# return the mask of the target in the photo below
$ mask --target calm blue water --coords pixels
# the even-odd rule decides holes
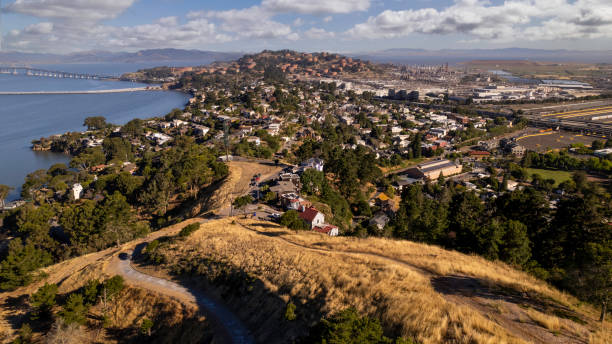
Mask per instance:
[[[537,84],[541,83],[541,80],[537,79],[531,79],[518,77],[508,72],[501,70],[492,70],[488,71],[494,74],[511,82],[517,83],[532,84]]]
[[[39,77],[22,75],[0,74],[0,92],[17,91],[60,91],[103,90],[148,86],[144,84],[116,81],[106,81],[82,79],[57,78]]]
[[[19,198],[20,187],[26,174],[39,169],[46,169],[53,164],[61,162],[66,163],[70,160],[66,155],[47,152],[33,152],[30,148],[32,140],[69,131],[82,131],[86,129],[82,126],[85,117],[99,115],[106,117],[108,122],[122,124],[134,118],[147,118],[165,114],[174,108],[182,108],[188,99],[187,95],[176,92],[156,92],[72,95],[28,95],[10,96],[0,95],[0,183],[15,187],[8,200]],[[61,79],[6,75],[0,75],[0,91],[35,91],[94,90],[133,87],[133,83],[86,80]]]
[[[171,62],[167,61],[153,62],[129,63],[100,63],[56,64],[44,64],[34,65],[34,67],[47,70],[74,73],[87,73],[106,76],[118,76],[130,72],[134,72],[141,69],[151,68],[161,66],[177,67],[190,66],[195,66],[207,64],[214,61],[210,60],[195,60],[193,61],[187,61]]]

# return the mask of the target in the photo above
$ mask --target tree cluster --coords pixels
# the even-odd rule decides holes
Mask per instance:
[[[413,185],[403,190],[400,208],[390,225],[394,236],[405,239],[440,245],[467,253],[475,253],[493,260],[501,260],[531,273],[577,295],[583,295],[585,299],[605,305],[612,296],[612,236],[607,219],[611,216],[610,195],[598,187],[587,182],[583,175],[576,174],[573,181],[574,189],[563,196],[557,196],[557,208],[552,210],[548,202],[555,196],[549,191],[528,188],[504,193],[499,198],[483,200],[476,194],[452,183],[444,184]]]

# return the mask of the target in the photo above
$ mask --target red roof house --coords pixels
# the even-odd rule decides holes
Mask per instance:
[[[325,221],[324,214],[320,212],[316,209],[312,207],[308,207],[310,208],[305,208],[299,213],[299,217],[305,221],[310,227],[312,229],[317,226],[319,226],[323,225]]]

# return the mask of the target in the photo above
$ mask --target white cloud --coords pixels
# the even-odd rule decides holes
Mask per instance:
[[[296,18],[293,22],[293,26],[296,27],[302,26],[304,23],[303,19],[301,18]]]
[[[172,17],[164,17],[157,20],[157,23],[161,25],[171,26],[175,26],[178,25],[178,17],[174,16],[170,16]]]
[[[308,0],[304,1],[288,0],[263,0],[261,6],[275,12],[287,12],[309,14],[343,13],[349,13],[359,11],[366,11],[370,6],[370,0]]]
[[[47,22],[40,22],[42,23],[38,23],[27,26],[23,31],[24,33],[29,34],[35,35],[44,34],[48,34],[52,32],[54,26],[53,23]]]
[[[113,19],[134,4],[135,0],[16,0],[15,2],[6,6],[5,10],[9,12],[19,13],[41,18],[51,18],[74,21]]]
[[[323,22],[327,23],[332,21],[333,17],[332,16],[328,16],[324,18],[323,17]]]
[[[6,43],[8,47],[25,51],[43,51],[56,52],[61,49],[66,51],[84,50],[98,49],[121,50],[130,50],[157,47],[200,48],[207,44],[227,42],[234,39],[228,35],[217,32],[215,24],[205,19],[195,19],[181,25],[176,21],[170,18],[163,18],[154,23],[142,25],[117,27],[113,26],[97,25],[77,27],[71,24],[59,23],[52,25],[32,25],[20,31],[14,29],[6,38]]]
[[[231,33],[243,38],[258,38],[262,39],[275,38],[282,38],[295,39],[296,36],[291,34],[293,33],[289,25],[272,20],[274,14],[267,10],[259,6],[254,6],[244,9],[235,9],[223,11],[206,11],[190,12],[187,18],[205,18],[217,20],[221,22],[219,26],[221,30]]]
[[[508,0],[499,5],[492,5],[490,1],[478,0],[455,0],[455,4],[444,9],[425,8],[416,10],[407,10],[397,11],[387,10],[348,30],[347,34],[354,38],[390,38],[407,36],[414,33],[427,34],[466,34],[482,40],[508,41],[529,40],[549,40],[583,38],[612,37],[612,0],[578,0],[571,2],[567,0]]]
[[[329,32],[321,28],[312,28],[303,33],[305,37],[311,39],[317,39],[317,40],[334,38],[335,37],[335,33],[333,32]]]

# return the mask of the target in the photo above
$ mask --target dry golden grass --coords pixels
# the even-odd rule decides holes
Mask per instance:
[[[236,224],[232,224],[232,218],[206,224],[188,239],[165,248],[164,253],[171,262],[187,259],[199,259],[204,257],[227,262],[232,266],[238,268],[259,279],[268,290],[286,302],[290,299],[300,307],[308,308],[312,300],[320,300],[322,314],[331,314],[352,306],[360,312],[381,318],[387,329],[408,338],[415,338],[421,343],[455,342],[460,343],[519,343],[523,341],[507,332],[504,328],[489,320],[468,307],[457,305],[447,301],[431,287],[428,277],[403,264],[386,261],[378,257],[353,255],[330,252],[317,252],[291,245],[277,238],[258,234],[248,231]],[[248,327],[259,329],[256,334],[259,340],[270,340],[266,319],[274,319],[273,313],[278,312],[260,299],[258,306],[262,314],[249,316]],[[292,239],[304,237],[310,237],[309,233],[295,235],[283,231],[282,235],[288,235]],[[272,231],[279,232],[279,228],[268,228]],[[318,240],[328,240],[328,238],[319,236]]]
[[[253,176],[258,173],[262,173],[262,179],[267,178],[279,172],[283,168],[276,166],[255,162],[232,161],[227,164],[229,168],[229,174],[225,181],[215,192],[211,197],[209,203],[208,210],[214,210],[229,207],[234,198],[238,197],[247,193],[249,189],[249,185]]]
[[[565,305],[570,305],[579,303],[574,298],[551,287],[547,284],[526,273],[517,270],[501,262],[493,262],[475,255],[468,255],[453,251],[449,251],[436,246],[412,242],[381,238],[371,238],[363,239],[351,237],[333,238],[322,238],[318,233],[308,232],[295,235],[288,231],[287,239],[302,245],[314,245],[318,247],[336,251],[345,251],[378,255],[391,258],[438,275],[465,275],[474,277],[486,282],[510,288],[514,290],[525,292],[532,292],[549,297]]]
[[[234,187],[238,184],[241,179],[242,175],[242,169],[236,166],[237,165],[228,164],[229,170],[229,174],[226,179],[224,183],[215,191],[211,198],[210,203],[210,207],[213,209],[225,207],[230,205],[232,197],[231,196],[234,191]]]
[[[561,323],[559,318],[546,315],[537,311],[533,309],[528,309],[526,313],[529,317],[532,320],[539,325],[551,331],[555,332],[561,330]]]
[[[342,237],[332,238],[311,232],[296,233],[268,222],[231,218],[208,223],[186,240],[178,241],[163,250],[171,263],[206,258],[227,263],[231,266],[257,278],[265,287],[267,292],[274,294],[285,303],[290,300],[302,308],[304,313],[327,315],[352,306],[361,312],[381,319],[387,330],[422,343],[454,342],[458,343],[587,342],[590,336],[593,343],[612,333],[606,325],[600,335],[594,334],[593,315],[589,307],[576,307],[575,299],[522,272],[500,263],[488,261],[478,257],[445,250],[435,246],[377,238],[363,239]],[[496,301],[497,306],[492,308],[491,301],[457,295],[444,295],[435,291],[429,280],[435,276],[473,276],[492,290],[511,291],[524,294],[526,298],[553,300],[572,309],[590,324],[584,326],[569,320],[539,313],[526,314],[515,305],[502,301]],[[285,310],[275,304],[275,308],[261,296],[253,299],[230,300],[230,306],[237,310],[250,328],[254,329],[259,340],[274,342],[276,338],[268,332],[277,328],[278,313]],[[537,318],[543,326],[542,330],[533,329],[529,319]],[[221,287],[217,292],[226,295],[232,291]],[[303,334],[299,329],[287,330],[296,336]],[[246,302],[248,306],[244,312],[238,308]],[[252,314],[252,309],[260,309],[262,314]],[[318,310],[313,305],[313,300],[317,300]],[[246,230],[240,223],[256,231]],[[509,306],[514,306],[512,311],[505,311]]]
[[[182,303],[172,298],[141,289],[133,288],[126,288],[110,306],[109,313],[110,328],[114,333],[118,330],[126,330],[130,333],[139,328],[145,318],[153,321],[156,332],[155,343],[169,343],[187,342],[192,343],[207,342],[212,337],[212,333],[204,317],[198,314],[197,306]],[[91,317],[88,326],[94,338],[93,342],[102,343],[120,343],[126,341],[112,336],[106,331],[98,331],[102,326],[102,322],[91,319],[101,319],[103,315],[102,305],[100,304],[90,310]]]
[[[353,306],[361,312],[381,319],[388,333],[413,338],[420,343],[583,343],[606,344],[612,336],[609,322],[600,327],[595,321],[596,312],[588,306],[576,306],[577,300],[524,273],[505,265],[423,244],[374,238],[364,239],[342,237],[332,238],[310,232],[296,233],[267,222],[229,218],[208,222],[189,237],[160,248],[170,260],[160,271],[168,271],[181,262],[207,259],[221,261],[255,279],[257,288],[248,294],[234,299],[232,287],[222,283],[212,286],[213,291],[224,299],[254,333],[259,342],[287,342],[302,335],[321,317]],[[438,292],[432,286],[431,279],[439,276],[471,276],[494,290],[521,292],[528,298],[554,300],[572,310],[589,324],[584,326],[570,320],[527,310],[505,301]],[[0,295],[0,301],[30,294],[45,282],[60,283],[60,292],[65,293],[79,288],[91,278],[103,278],[109,261],[119,252],[130,249],[144,240],[140,239],[124,245],[119,249],[111,249],[67,261],[44,269],[49,278],[11,293]],[[121,315],[125,319],[116,326],[133,326],[142,316],[152,316],[151,310],[159,307],[173,319],[179,313],[189,319],[192,310],[167,297],[149,293],[145,295],[126,294]],[[14,333],[6,319],[18,315],[22,310],[3,308],[0,315],[0,332]],[[181,228],[200,219],[191,219],[184,222],[151,234],[146,242],[165,235],[176,235]],[[287,324],[283,319],[284,305],[290,300],[297,305],[298,320]],[[240,223],[244,223],[255,231],[246,230]],[[196,320],[194,329],[203,325]],[[533,325],[537,321],[542,327]]]
[[[3,337],[11,339],[15,334],[15,329],[10,319],[19,319],[24,320],[28,310],[27,305],[14,305],[8,300],[15,299],[25,299],[46,283],[54,283],[59,285],[58,293],[67,293],[75,290],[83,286],[91,279],[103,279],[111,277],[105,270],[112,258],[122,251],[131,249],[138,244],[168,235],[176,235],[185,225],[203,220],[194,218],[150,234],[147,238],[137,239],[124,245],[120,248],[111,248],[98,252],[67,260],[40,270],[46,277],[34,283],[11,292],[0,293],[0,342],[4,342]]]

